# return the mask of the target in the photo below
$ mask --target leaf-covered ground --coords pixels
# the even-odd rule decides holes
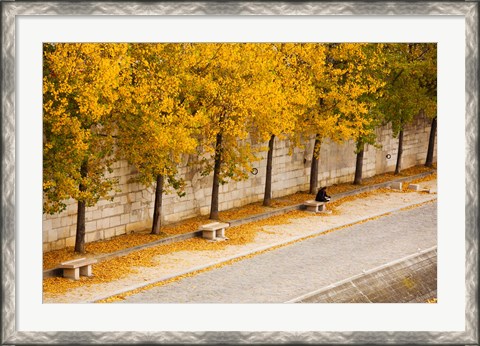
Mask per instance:
[[[89,278],[81,276],[79,281],[68,280],[60,277],[51,277],[43,279],[43,285],[44,293],[63,293],[70,289],[85,285],[89,285],[113,281],[119,279],[136,272],[135,267],[147,267],[156,265],[154,258],[159,255],[181,251],[209,251],[223,248],[229,245],[240,245],[252,242],[258,232],[262,231],[262,227],[268,225],[276,225],[289,223],[292,218],[304,216],[304,212],[295,210],[288,213],[261,220],[235,227],[231,227],[226,230],[226,235],[229,239],[228,242],[209,242],[201,238],[194,238],[179,242],[167,244],[163,244],[131,253],[127,255],[103,261],[93,265],[95,275]]]
[[[145,267],[157,265],[154,258],[159,255],[180,251],[205,250],[221,249],[229,245],[240,245],[252,242],[258,232],[269,232],[264,230],[262,226],[271,225],[289,224],[291,219],[306,216],[304,211],[295,210],[284,214],[271,217],[235,227],[231,227],[226,230],[226,236],[230,238],[228,242],[208,242],[200,237],[169,244],[163,244],[97,263],[94,267],[94,277],[82,277],[77,281],[56,277],[47,278],[43,280],[43,289],[45,294],[60,294],[77,287],[114,281],[136,272],[136,267]],[[90,257],[101,254],[110,253],[155,241],[170,235],[180,234],[197,230],[199,226],[208,220],[208,216],[199,216],[174,224],[164,226],[162,235],[152,235],[146,230],[119,236],[112,239],[94,242],[86,244],[86,254],[81,256],[73,253],[73,248],[68,248],[44,253],[44,268],[56,267],[60,262],[79,257]],[[226,220],[239,219],[243,217],[271,210],[272,207],[263,207],[260,202],[220,213],[221,219]],[[395,191],[388,189],[381,189],[370,192],[366,192],[352,196],[345,197],[330,203],[327,209],[331,210],[331,214],[316,214],[322,217],[338,214],[338,206],[345,202],[375,194]],[[273,207],[280,207],[297,204],[312,198],[312,194],[298,193],[275,201]],[[363,186],[375,184],[398,178],[392,174],[385,174],[369,179],[365,179]],[[351,190],[358,187],[351,184],[341,184],[329,187],[329,193],[333,195],[340,192]],[[418,174],[428,170],[423,167],[416,167],[403,171],[403,176]],[[436,179],[436,174],[415,181],[415,183]],[[405,188],[404,192],[412,191]]]

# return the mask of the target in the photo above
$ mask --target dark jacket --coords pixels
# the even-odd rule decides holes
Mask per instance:
[[[331,197],[327,195],[326,190],[326,188],[323,188],[319,190],[316,196],[315,201],[320,202],[325,202],[329,201]]]

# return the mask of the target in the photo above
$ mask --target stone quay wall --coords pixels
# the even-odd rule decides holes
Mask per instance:
[[[147,188],[140,184],[130,182],[136,175],[136,169],[124,161],[119,161],[113,167],[112,175],[118,178],[120,191],[114,194],[113,201],[101,200],[93,207],[87,208],[86,215],[86,242],[101,240],[151,227],[154,202],[154,187]],[[313,137],[300,148],[294,148],[290,156],[290,142],[275,140],[272,180],[272,197],[276,198],[308,190],[313,146]],[[204,176],[185,163],[179,171],[186,181],[185,197],[180,197],[174,192],[163,195],[162,224],[168,224],[198,215],[207,215],[210,210],[212,175]],[[320,152],[319,171],[319,186],[326,186],[353,181],[356,159],[354,141],[339,143],[323,142]],[[252,165],[259,171],[256,175],[251,174],[248,180],[236,182],[232,181],[220,186],[219,201],[219,210],[225,210],[263,200],[267,152],[262,152],[261,159]],[[61,213],[53,215],[43,215],[43,252],[73,246],[75,241],[77,204],[72,200],[67,203],[67,209]],[[367,146],[364,154],[363,171],[364,178],[387,172],[394,171],[397,157],[398,139],[392,137],[392,131],[390,125],[378,129],[378,142],[382,147]],[[430,120],[420,115],[404,132],[402,169],[425,163],[430,130]]]
[[[422,252],[366,272],[333,285],[310,296],[304,298],[296,303],[424,303],[431,299],[437,298],[437,247]]]

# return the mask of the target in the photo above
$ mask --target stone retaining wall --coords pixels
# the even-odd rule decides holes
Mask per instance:
[[[424,303],[430,299],[437,298],[437,250],[434,248],[406,258],[395,263],[388,264],[379,268],[370,271],[313,293],[296,301],[298,303]]]
[[[86,242],[103,239],[151,227],[154,199],[154,190],[129,181],[136,175],[136,170],[126,162],[120,161],[113,166],[113,175],[119,179],[119,192],[114,195],[113,201],[101,200],[96,206],[86,209]],[[289,155],[290,145],[288,141],[276,141],[273,160],[272,193],[275,198],[307,190],[309,186],[310,166],[313,147],[313,138],[301,148],[294,148],[292,155]],[[162,220],[164,224],[177,221],[200,214],[204,215],[209,214],[212,183],[212,175],[203,178],[200,173],[186,166],[186,161],[179,173],[186,179],[186,196],[181,198],[174,193],[164,195]],[[352,141],[339,144],[327,142],[321,146],[319,168],[319,184],[328,186],[353,180],[355,169],[355,145]],[[247,181],[230,182],[220,187],[219,210],[225,210],[255,202],[263,199],[266,164],[266,152],[262,152],[262,159],[253,165],[259,172],[255,175],[251,174]],[[73,200],[68,202],[66,211],[55,215],[43,215],[43,250],[48,251],[75,245],[77,203]],[[393,138],[391,128],[387,126],[378,130],[378,143],[382,143],[380,149],[367,145],[364,157],[363,174],[364,178],[395,170],[398,140]],[[420,116],[405,130],[402,167],[405,168],[424,163],[429,140],[430,120]],[[390,159],[385,158],[390,153]]]

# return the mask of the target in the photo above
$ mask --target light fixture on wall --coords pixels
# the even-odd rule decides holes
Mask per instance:
[[[253,168],[252,167],[251,172],[253,175],[257,175],[258,171],[258,169],[257,168]]]
[[[391,157],[390,153],[389,155],[388,153],[386,156],[387,159],[390,159]]]

